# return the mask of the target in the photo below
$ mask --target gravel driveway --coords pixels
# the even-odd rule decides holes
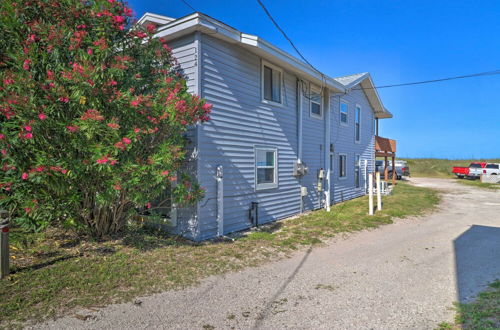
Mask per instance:
[[[361,232],[337,239],[325,246],[299,252],[291,258],[235,273],[208,278],[198,286],[180,291],[171,291],[137,299],[141,302],[112,305],[97,311],[79,311],[80,315],[89,315],[86,321],[70,316],[41,325],[35,328],[135,329],[148,328],[179,329],[422,329],[434,329],[441,321],[451,321],[454,315],[453,302],[469,300],[495,278],[500,278],[500,193],[459,185],[451,180],[433,179],[411,179],[417,185],[443,189],[443,201],[437,212],[425,217],[402,220],[375,230]]]

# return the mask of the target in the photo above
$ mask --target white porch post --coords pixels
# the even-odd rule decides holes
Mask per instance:
[[[325,207],[328,212],[330,211],[330,204],[331,200],[330,193],[330,178],[331,174],[330,161],[330,142],[331,134],[330,111],[330,91],[325,87],[323,98],[323,108],[325,124],[325,136],[324,149],[325,181],[324,185],[325,199]]]

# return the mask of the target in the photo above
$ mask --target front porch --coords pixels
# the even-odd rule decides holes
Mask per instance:
[[[387,182],[389,178],[388,163],[388,158],[391,158],[392,162],[392,184],[395,185],[397,176],[396,171],[395,161],[396,155],[396,140],[381,137],[377,135],[375,138],[375,157],[384,157],[384,178]]]

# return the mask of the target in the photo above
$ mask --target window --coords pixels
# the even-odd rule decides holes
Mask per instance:
[[[310,99],[310,112],[311,116],[321,118],[322,116],[321,95],[321,91],[319,90],[315,90],[311,88]]]
[[[347,155],[343,154],[342,154],[340,155],[339,156],[339,178],[346,178],[346,161]]]
[[[347,124],[348,122],[348,107],[347,103],[341,102],[340,107],[340,122],[343,124]]]
[[[355,166],[354,170],[355,184],[355,188],[360,188],[360,155],[356,155],[355,158]]]
[[[361,114],[361,110],[360,106],[357,105],[356,107],[355,116],[355,140],[356,142],[360,142],[360,123],[361,117],[360,119]]]
[[[255,157],[256,179],[256,190],[275,188],[278,186],[277,177],[277,148],[257,147],[255,149]]]
[[[268,101],[281,104],[282,102],[282,71],[276,67],[266,63],[267,64],[263,64],[262,75],[262,87],[263,91],[262,93],[264,101]]]

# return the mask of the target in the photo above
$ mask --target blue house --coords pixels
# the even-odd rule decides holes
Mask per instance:
[[[189,132],[190,156],[186,166],[206,191],[206,196],[195,207],[177,209],[174,204],[169,215],[171,231],[195,240],[207,239],[296,215],[303,212],[322,208],[329,209],[332,204],[365,195],[367,173],[374,171],[376,131],[379,119],[392,117],[391,113],[385,109],[368,72],[333,79],[316,71],[305,63],[256,36],[241,32],[204,14],[195,13],[178,19],[147,13],[140,19],[139,24],[156,24],[158,36],[166,39],[185,75],[190,91],[206,99],[213,107],[210,122],[192,128]]]

